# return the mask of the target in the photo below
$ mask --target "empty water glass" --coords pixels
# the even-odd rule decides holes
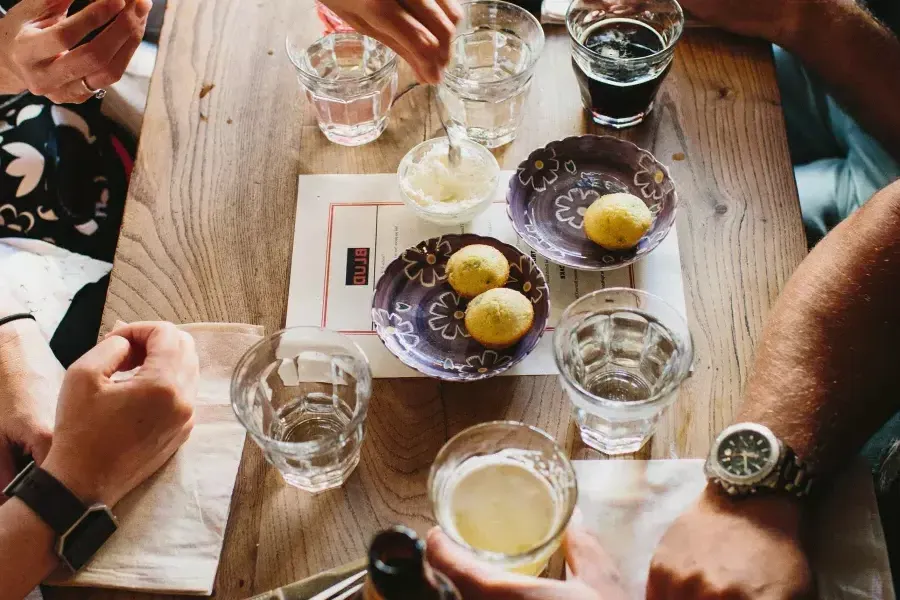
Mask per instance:
[[[442,117],[451,133],[464,134],[490,149],[513,141],[523,118],[525,105],[535,66],[544,46],[544,34],[537,19],[527,11],[513,4],[497,0],[475,0],[462,4],[463,18],[457,26],[457,34],[451,45],[450,60],[438,89],[438,102]]]
[[[676,400],[678,388],[690,371],[693,355],[691,338],[685,317],[661,298],[639,290],[624,288],[611,288],[594,292],[575,301],[563,313],[554,335],[554,353],[562,384],[572,403],[575,418],[585,444],[607,454],[625,454],[638,451],[655,432],[660,415]]]
[[[264,452],[267,461],[277,468],[287,483],[310,492],[319,492],[342,485],[358,464],[371,389],[371,373],[366,356],[356,344],[338,333],[313,327],[294,327],[277,332],[252,346],[240,360],[232,377],[231,388],[232,405],[237,418]]]
[[[308,46],[302,43],[300,35],[288,34],[286,41],[286,50],[297,71],[298,79],[306,91],[310,103],[315,111],[319,128],[330,141],[347,146],[358,146],[377,139],[387,126],[389,113],[397,87],[397,60],[394,52],[376,40],[355,32],[339,32],[329,34]]]

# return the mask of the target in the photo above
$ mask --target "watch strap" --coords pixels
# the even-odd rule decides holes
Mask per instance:
[[[3,493],[9,497],[17,497],[33,510],[59,536],[64,536],[89,508],[64,485],[52,475],[32,462],[6,487]]]
[[[785,455],[777,484],[778,489],[781,489],[798,497],[804,497],[809,495],[813,480],[807,466],[795,453],[790,447],[784,445],[784,451]]]

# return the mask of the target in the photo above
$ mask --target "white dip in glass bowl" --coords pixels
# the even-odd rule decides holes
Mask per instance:
[[[439,137],[422,142],[410,150],[402,160],[397,172],[402,199],[423,220],[442,225],[453,225],[467,223],[486,210],[494,199],[499,178],[499,164],[489,150],[474,141],[462,138],[459,142],[461,153],[459,164],[451,167],[448,156],[448,137]]]

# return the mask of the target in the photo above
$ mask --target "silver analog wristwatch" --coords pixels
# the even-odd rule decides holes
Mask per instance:
[[[807,467],[785,443],[775,436],[773,432],[765,426],[754,423],[738,423],[723,430],[714,442],[704,468],[708,480],[722,487],[730,496],[745,496],[766,490],[791,494],[799,497],[808,496],[813,480]]]

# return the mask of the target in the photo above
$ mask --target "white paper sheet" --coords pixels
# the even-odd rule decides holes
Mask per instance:
[[[574,461],[579,487],[579,505],[586,526],[598,536],[604,548],[616,560],[631,598],[643,598],[653,552],[670,524],[696,500],[706,483],[702,470],[703,460],[659,460],[653,461]],[[817,507],[811,547],[811,560],[817,581],[819,600],[895,600],[889,563],[871,475],[863,464],[857,464],[835,480],[831,493]]]
[[[395,174],[353,175],[303,175],[299,177],[296,223],[286,326],[318,326],[338,331],[353,338],[368,356],[375,377],[414,377],[420,375],[402,363],[386,350],[375,333],[369,314],[376,282],[388,264],[404,250],[426,239],[446,233],[475,233],[490,236],[517,246],[535,259],[547,278],[551,293],[551,312],[548,327],[552,328],[565,308],[582,294],[608,287],[632,287],[649,291],[662,297],[686,315],[680,257],[675,227],[653,253],[632,266],[610,272],[584,272],[562,267],[540,257],[517,237],[508,220],[505,201],[506,183],[513,171],[502,172],[494,204],[483,214],[466,226],[444,227],[421,221],[402,202]],[[557,373],[552,356],[552,335],[545,335],[536,348],[525,360],[503,375],[551,375]],[[347,259],[361,249],[366,257],[364,277],[353,278],[352,268],[360,264]]]
[[[0,239],[0,285],[7,286],[15,299],[33,314],[44,336],[49,340],[68,310],[75,295],[81,288],[100,279],[111,270],[111,264],[80,255],[39,240],[12,238]]]

